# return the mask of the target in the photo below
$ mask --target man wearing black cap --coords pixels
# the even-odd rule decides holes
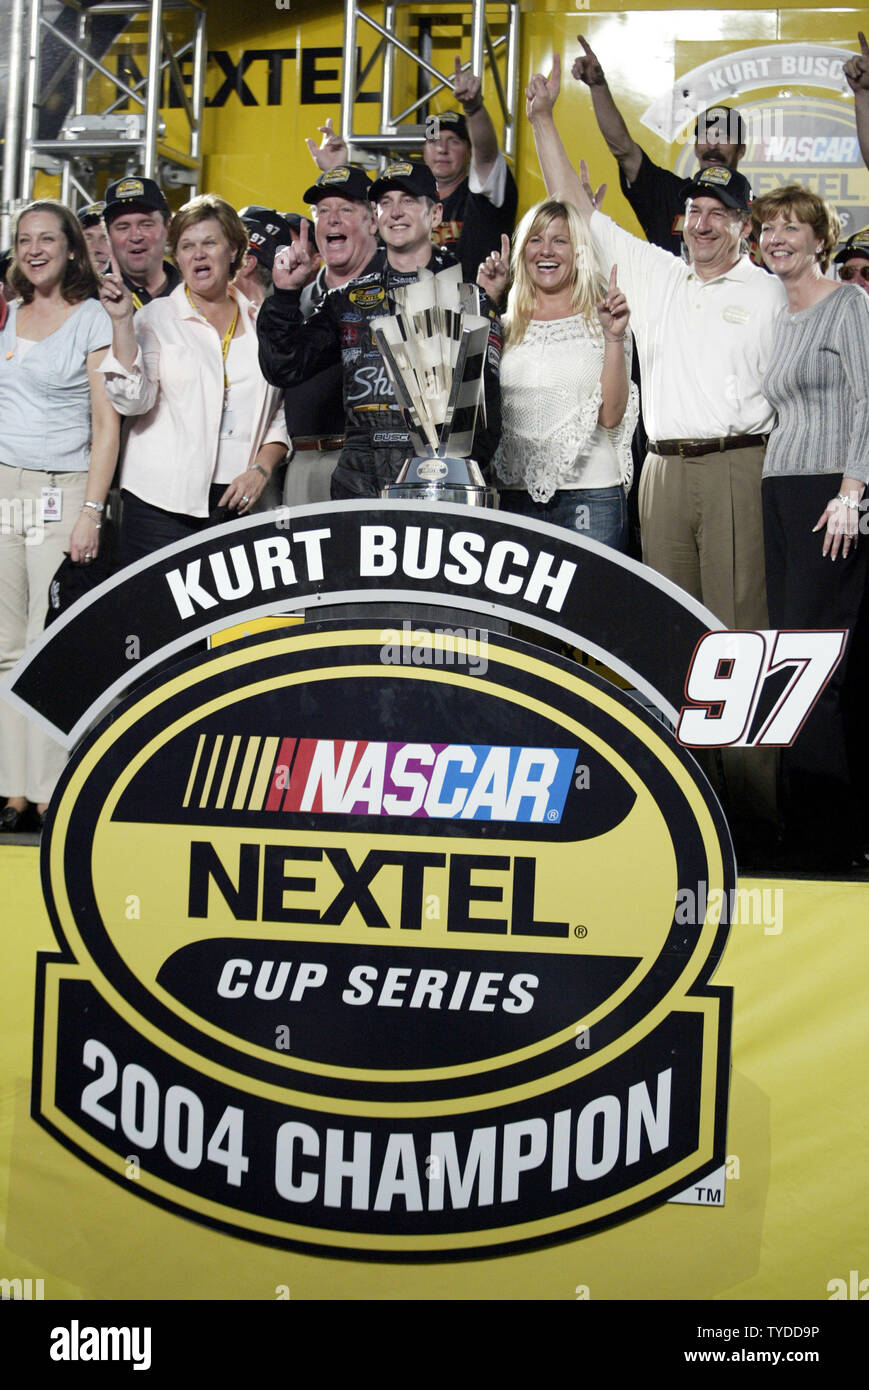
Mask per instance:
[[[181,278],[177,269],[163,258],[171,213],[163,193],[153,180],[139,177],[125,177],[110,184],[106,190],[104,218],[113,254],[125,283],[132,295],[135,310],[153,299],[167,296],[177,287]]]
[[[638,492],[644,561],[704,604],[727,628],[760,630],[768,626],[761,504],[761,477],[766,439],[775,416],[760,388],[771,355],[774,320],[787,300],[779,280],[753,264],[743,248],[749,225],[750,186],[742,174],[721,164],[703,168],[686,188],[684,234],[689,264],[623,230],[596,209],[565,151],[554,122],[553,105],[559,89],[560,65],[555,61],[550,79],[534,76],[526,92],[528,110],[547,188],[569,196],[587,221],[604,276],[617,264],[619,283],[629,302],[643,381],[643,414],[650,443]],[[775,768],[768,749],[725,749],[724,763],[731,824],[741,852],[756,830],[753,820],[771,829],[775,821]]]
[[[584,54],[573,62],[572,75],[589,87],[598,125],[611,152],[619,163],[621,187],[649,242],[678,255],[682,255],[682,231],[687,190],[691,182],[653,163],[632,137],[611,93],[599,60],[583,36],[578,35]],[[704,169],[720,166],[735,171],[745,152],[745,126],[740,113],[726,106],[715,106],[699,114],[695,126],[694,150],[702,173]]]
[[[839,268],[838,273],[839,280],[851,282],[869,294],[869,226],[849,237],[833,260]]]
[[[300,306],[300,289],[309,275],[311,257],[306,234],[276,258],[274,270],[275,293],[264,305],[257,322],[261,366],[268,382],[289,387],[340,360],[342,370],[346,439],[331,481],[332,499],[375,497],[394,479],[408,453],[409,435],[369,327],[370,320],[388,313],[392,290],[415,281],[422,266],[435,272],[455,263],[453,256],[434,248],[430,237],[442,217],[434,176],[423,162],[406,160],[391,164],[368,190],[383,248],[377,251],[361,275],[330,291],[307,321]],[[499,411],[497,372],[500,353],[500,327],[495,318],[486,369],[488,428],[480,433],[475,458],[487,463],[496,442]],[[324,224],[318,215],[317,233],[321,248],[324,244]],[[321,176],[314,190],[335,186],[322,183],[335,169]]]
[[[325,170],[303,196],[312,209],[316,228],[316,246],[323,263],[302,289],[299,308],[305,320],[319,308],[328,292],[347,284],[368,268],[378,250],[374,214],[368,198],[370,183],[363,169],[345,163]],[[285,475],[284,501],[288,506],[330,499],[331,479],[344,445],[343,371],[340,359],[285,391],[285,416],[295,452]]]
[[[436,114],[431,136],[425,140],[423,158],[435,177],[443,211],[441,224],[435,233],[435,242],[452,252],[461,263],[464,280],[475,282],[479,266],[494,249],[500,246],[502,233],[511,238],[514,228],[518,196],[515,181],[499,148],[493,123],[483,103],[481,79],[470,71],[463,71],[460,60],[456,57],[452,91],[463,111],[450,110]]]
[[[313,287],[306,298],[312,307],[317,307],[328,290],[342,286],[365,270],[378,248],[375,232],[375,219],[369,198],[371,183],[362,168],[343,162],[320,173],[315,183],[304,192],[304,200],[312,209],[316,230],[317,244],[323,263]]]
[[[251,205],[240,210],[239,216],[248,233],[249,246],[243,262],[235,277],[235,283],[247,299],[258,306],[262,304],[272,289],[272,271],[275,255],[282,246],[289,245],[298,233],[299,220],[297,215],[294,229],[292,221],[275,210],[256,205]]]

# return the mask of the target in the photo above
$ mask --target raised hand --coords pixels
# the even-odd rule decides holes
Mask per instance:
[[[456,56],[452,87],[455,98],[462,106],[467,114],[471,114],[477,110],[482,103],[482,79],[469,70],[463,70],[460,58]]]
[[[560,54],[556,52],[553,56],[552,71],[547,79],[540,74],[533,75],[526,89],[526,116],[530,120],[537,116],[552,112],[560,90],[561,82],[561,63]]]
[[[606,341],[622,341],[626,334],[630,316],[630,311],[624,294],[617,286],[617,265],[612,265],[606,294],[596,307],[598,316]]]
[[[292,244],[281,249],[275,257],[272,273],[273,283],[277,289],[301,289],[312,277],[318,262],[318,256],[309,242],[307,221],[302,220],[298,238],[293,240]]]
[[[510,239],[506,234],[502,234],[500,252],[494,250],[479,267],[476,283],[489,297],[495,304],[499,303],[508,283],[510,258]]]
[[[119,322],[128,318],[132,320],[134,312],[132,296],[124,282],[114,256],[110,256],[110,270],[101,278],[99,298],[105,309],[113,321]]]
[[[580,179],[583,189],[587,195],[592,205],[593,209],[598,210],[601,206],[608,187],[607,183],[601,184],[597,189],[593,191],[590,181],[589,173],[587,164],[585,160],[580,160]]]
[[[858,31],[858,39],[861,49],[860,54],[852,56],[845,64],[843,71],[852,91],[863,90],[869,90],[869,44],[863,31]]]
[[[577,37],[583,49],[583,55],[576,58],[572,66],[572,75],[575,79],[584,82],[587,86],[604,85],[606,80],[603,70],[597,57],[582,34]]]
[[[322,126],[318,127],[318,131],[323,137],[319,146],[311,137],[306,138],[306,143],[313,159],[319,169],[323,172],[347,163],[349,156],[347,146],[341,136],[333,131],[331,118],[327,118]]]

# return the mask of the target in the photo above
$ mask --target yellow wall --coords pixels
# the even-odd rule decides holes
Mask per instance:
[[[548,70],[554,49],[563,52],[566,71],[580,48],[575,37],[581,30],[598,50],[616,99],[634,135],[657,163],[692,166],[682,130],[676,139],[664,139],[642,122],[645,109],[668,94],[676,81],[708,60],[770,45],[813,44],[855,50],[857,28],[869,28],[869,10],[816,9],[802,3],[779,9],[758,9],[747,3],[700,9],[688,4],[660,7],[637,0],[628,7],[579,6],[571,13],[554,0],[526,0],[521,21],[520,87],[535,70]],[[312,55],[283,62],[283,105],[268,107],[268,61],[258,58],[248,67],[247,83],[260,105],[244,107],[234,93],[219,108],[209,107],[205,121],[206,184],[238,203],[258,201],[297,208],[314,170],[303,142],[328,115],[338,125],[337,78],[323,78],[313,89],[319,103],[311,104],[311,86],[303,81],[303,67],[336,70],[341,59]],[[291,12],[244,8],[243,17],[235,3],[221,0],[209,5],[209,47],[227,50],[236,63],[244,50],[282,47],[300,52],[342,45],[343,5],[294,0]],[[837,89],[800,77],[734,95],[733,105],[780,110],[797,133],[818,128],[853,134],[853,101],[840,79]],[[636,230],[633,215],[618,190],[615,166],[596,127],[587,89],[566,75],[559,113],[560,124],[570,151],[588,156],[595,181],[609,180],[607,211]],[[853,209],[852,227],[869,220],[869,176],[858,156],[848,165],[833,159],[822,191],[843,210]],[[522,209],[543,194],[532,143],[520,118],[516,164]],[[456,27],[435,28],[435,65],[449,73],[456,53],[469,57],[469,25],[460,34]],[[773,161],[773,181],[796,177],[813,183],[816,171],[798,162],[792,167]],[[354,121],[358,130],[376,129],[377,103],[358,102]],[[412,99],[414,78],[408,59],[396,59],[396,86]],[[370,55],[378,36],[360,25],[364,62]],[[505,12],[502,5],[488,5],[487,14],[496,30]],[[498,111],[494,85],[488,76],[485,90],[490,110]],[[222,80],[218,71],[209,74],[208,93],[213,99]],[[377,67],[364,83],[367,92],[379,89]],[[400,35],[409,39],[409,14],[400,18]],[[763,174],[756,161],[749,175]],[[426,6],[413,6],[413,14],[424,13]],[[368,10],[382,19],[378,6]]]
[[[598,130],[587,89],[568,75],[572,59],[580,52],[576,34],[583,32],[597,51],[632,134],[655,162],[687,173],[694,167],[689,144],[693,121],[663,133],[655,129],[649,108],[672,109],[670,98],[698,68],[720,58],[723,71],[757,52],[792,51],[789,45],[800,44],[804,63],[833,48],[855,51],[857,29],[869,30],[869,9],[816,8],[806,3],[759,10],[745,0],[700,9],[688,2],[658,6],[636,0],[629,6],[582,4],[571,12],[557,0],[524,0],[520,28],[520,109],[515,164],[522,211],[543,195],[533,144],[521,113],[521,93],[532,71],[548,71],[554,50],[562,52],[566,78],[559,106],[559,124],[571,153],[588,158],[595,183],[608,181],[606,211],[634,231],[640,230],[618,187],[617,169]],[[318,0],[292,0],[291,8],[240,5],[237,0],[211,0],[207,7],[209,50],[203,141],[205,156],[203,189],[219,193],[237,206],[256,201],[285,210],[302,210],[304,192],[317,173],[304,142],[328,116],[339,126],[342,76],[343,4]],[[752,142],[742,166],[758,192],[792,178],[810,184],[838,208],[846,234],[869,222],[869,175],[854,145],[853,100],[844,83],[798,73],[785,77],[771,69],[770,85],[722,91],[716,98],[738,106],[753,119],[780,118],[779,134],[792,141],[787,158]],[[433,63],[443,73],[451,73],[455,56],[470,57],[470,23],[456,24],[457,9],[417,5],[398,8],[398,35],[415,48],[418,15],[435,17]],[[358,133],[378,130],[380,63],[368,74],[353,117]],[[416,68],[399,52],[395,68],[396,101],[404,106],[416,96]],[[142,28],[123,34],[107,64],[114,69],[123,50],[144,70],[146,48]],[[186,126],[177,102],[162,109],[170,144],[183,145]],[[380,40],[374,31],[360,24],[357,35],[364,66]],[[89,90],[89,107],[95,110],[112,98],[106,81],[97,77]],[[487,4],[487,19],[495,35],[503,31],[507,6]],[[816,158],[800,159],[793,140],[816,138]],[[487,73],[486,101],[499,125],[496,87]],[[39,193],[56,191],[55,182],[40,178]],[[837,144],[851,136],[845,157],[837,157]],[[435,111],[451,104],[442,93],[432,103]],[[186,199],[180,188],[169,195],[174,207]],[[235,90],[235,73],[244,65],[243,88]],[[367,12],[381,21],[382,7],[371,4]],[[167,24],[184,24],[169,11]]]

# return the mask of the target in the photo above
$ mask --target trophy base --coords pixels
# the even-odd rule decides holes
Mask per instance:
[[[478,464],[472,459],[453,457],[424,456],[408,458],[403,465],[395,481],[382,490],[382,496],[387,499],[400,500],[454,502],[466,505],[494,508],[498,506],[497,492],[486,484]]]

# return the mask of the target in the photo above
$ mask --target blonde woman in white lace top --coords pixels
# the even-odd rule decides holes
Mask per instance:
[[[631,440],[637,417],[636,389],[630,382],[631,350],[628,303],[617,286],[615,267],[605,290],[597,271],[595,255],[586,226],[572,205],[549,199],[528,211],[514,236],[511,268],[513,281],[504,318],[505,346],[501,367],[502,436],[492,462],[499,482],[501,508],[570,528],[583,536],[625,550],[627,545],[627,493],[631,479]],[[496,298],[506,282],[506,237],[500,255],[492,254],[481,268],[491,282],[490,294]]]

